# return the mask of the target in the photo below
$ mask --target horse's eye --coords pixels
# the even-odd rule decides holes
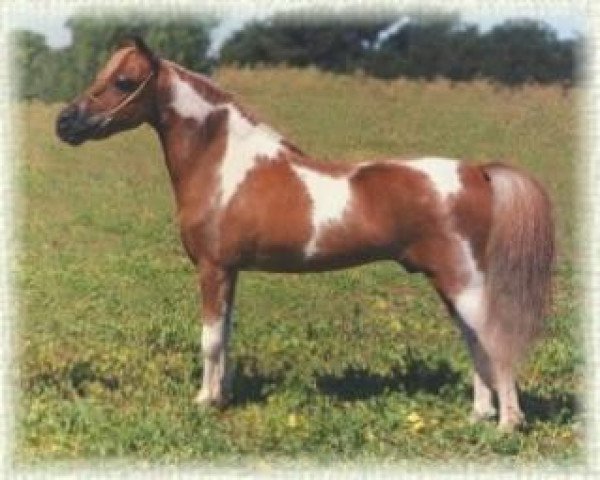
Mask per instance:
[[[116,88],[124,92],[130,92],[134,91],[137,87],[137,83],[134,81],[125,77],[118,77],[115,83]]]

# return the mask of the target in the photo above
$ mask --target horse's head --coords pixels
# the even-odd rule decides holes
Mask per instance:
[[[154,99],[160,61],[138,37],[123,43],[114,53],[86,91],[60,112],[56,124],[56,132],[61,139],[73,145],[78,145],[89,139],[99,139],[124,130],[133,128],[151,119],[154,112]]]

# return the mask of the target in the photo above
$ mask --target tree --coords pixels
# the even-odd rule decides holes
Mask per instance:
[[[458,18],[453,16],[443,17],[416,18],[382,42],[379,48],[371,53],[366,70],[372,75],[383,78],[392,78],[400,76],[431,79],[437,76],[447,77],[456,80],[471,80],[477,73],[480,67],[481,51],[479,31],[476,26],[466,26],[460,23]]]
[[[15,64],[18,73],[19,97],[24,98],[40,98],[47,101],[67,100],[80,92],[92,81],[93,77],[122,39],[135,34],[144,37],[148,44],[156,50],[158,54],[173,60],[191,69],[198,71],[207,71],[211,65],[205,56],[210,42],[209,29],[214,21],[210,19],[199,21],[193,18],[129,19],[118,17],[73,17],[66,24],[72,30],[72,45],[59,50],[53,50],[48,47],[42,35],[25,31],[17,32],[14,37],[15,45]]]
[[[351,72],[362,67],[368,46],[374,41],[379,31],[389,23],[375,20],[370,21],[342,20],[305,21],[301,17],[297,18],[280,16],[265,22],[253,22],[226,42],[219,53],[221,62],[227,64],[235,63],[241,65],[272,64],[283,64],[300,67],[314,65],[325,70],[337,72]]]
[[[543,23],[530,20],[509,20],[500,25],[493,28],[483,39],[485,54],[481,69],[484,76],[490,77],[509,84],[516,84],[531,80],[544,83],[559,80],[564,80],[566,75],[572,79],[574,50],[571,42],[559,42],[555,32]]]
[[[465,26],[467,27],[452,31],[446,43],[446,52],[441,64],[441,75],[452,80],[471,80],[480,74],[482,61],[484,53],[480,35],[477,26]]]
[[[76,90],[81,90],[84,86],[90,83],[94,74],[105,62],[120,40],[132,35],[140,35],[158,54],[196,71],[207,71],[210,65],[205,54],[210,43],[209,29],[214,21],[209,19],[203,21],[193,18],[178,18],[136,19],[116,17],[75,17],[68,21],[67,26],[71,29],[73,40],[71,51],[74,73],[79,80]]]
[[[367,18],[328,16],[316,21],[312,15],[277,16],[265,21],[251,23],[231,37],[221,49],[220,63],[245,65],[282,64],[299,67],[313,65],[324,70],[347,74],[360,69],[373,76],[383,78],[409,77],[430,79],[440,76],[455,80],[469,80],[479,76],[512,85],[528,81],[547,82],[570,82],[574,80],[575,56],[582,39],[560,41],[549,25],[529,20],[508,21],[482,35],[475,26],[462,24],[457,16],[411,16],[411,21],[395,31],[393,27],[382,37],[382,32],[397,23],[390,18],[377,17]],[[67,24],[72,32],[73,44],[60,50],[50,49],[42,35],[20,30],[14,36],[17,93],[22,98],[39,98],[47,101],[68,100],[83,90],[122,39],[133,34],[142,36],[157,53],[193,70],[208,72],[214,63],[206,55],[210,42],[209,31],[216,20],[176,17],[155,18],[95,17],[79,17],[70,18]]]
[[[43,73],[49,52],[49,48],[43,35],[28,31],[20,30],[13,33],[12,41],[14,46],[14,63],[16,71],[15,87],[17,95],[22,98],[30,99],[38,96],[41,81],[45,78]]]
[[[574,60],[577,41],[559,41],[554,31],[546,24],[532,21],[509,21],[482,35],[476,26],[461,23],[459,17],[454,15],[411,15],[411,21],[381,41],[375,42],[384,27],[392,25],[391,20],[376,19],[359,21],[355,18],[344,21],[329,17],[319,22],[309,20],[305,17],[275,17],[267,21],[251,23],[225,43],[221,51],[221,62],[244,65],[269,64],[283,64],[300,67],[314,65],[322,69],[342,73],[361,69],[373,76],[383,78],[406,77],[432,79],[439,76],[455,80],[469,80],[481,75],[510,85],[532,80],[544,82],[572,80],[574,75]]]

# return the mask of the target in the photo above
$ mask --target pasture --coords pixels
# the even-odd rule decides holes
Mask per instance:
[[[458,332],[424,277],[403,273],[395,263],[381,263],[334,273],[294,275],[241,273],[230,358],[235,372],[233,405],[223,411],[198,409],[192,402],[201,378],[196,276],[180,245],[169,183],[157,139],[148,127],[74,149],[58,142],[53,129],[59,105],[23,104],[16,108],[22,127],[18,171],[19,248],[15,280],[19,306],[14,354],[18,385],[15,458],[20,464],[62,459],[133,458],[158,462],[219,461],[244,458],[333,460],[367,462],[374,459],[438,462],[578,463],[583,460],[585,414],[579,401],[585,390],[583,371],[584,354],[580,332],[582,295],[575,266],[577,135],[576,91],[566,94],[558,87],[495,88],[483,82],[453,85],[447,82],[378,81],[358,76],[340,77],[311,70],[268,69],[250,70],[222,69],[216,79],[271,125],[317,158],[354,161],[408,154],[429,154],[481,161],[504,159],[524,166],[546,184],[555,205],[559,248],[554,280],[554,298],[545,334],[520,372],[522,405],[530,423],[521,432],[501,434],[492,423],[470,425],[472,366]]]

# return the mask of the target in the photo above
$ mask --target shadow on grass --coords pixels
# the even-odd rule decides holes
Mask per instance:
[[[580,404],[577,396],[570,392],[556,392],[550,396],[546,395],[543,396],[529,391],[523,392],[520,393],[521,406],[529,421],[539,421],[546,422],[550,421],[557,424],[565,424],[570,423],[574,420],[574,416],[580,411]]]
[[[270,392],[280,380],[279,378],[255,374],[237,373],[234,378],[232,389],[233,397],[231,405],[238,406],[243,406],[249,403],[265,403]]]
[[[358,369],[350,368],[345,370],[342,376],[325,375],[317,377],[317,387],[320,392],[346,401],[363,400],[379,395],[386,391],[402,391],[410,395],[420,392],[439,394],[443,388],[448,387],[454,388],[460,379],[461,374],[451,368],[445,360],[432,365],[420,359],[413,359],[403,371],[395,367],[389,374],[384,376],[372,373],[365,369]]]
[[[281,375],[277,374],[266,375],[260,372],[255,359],[251,358],[237,361],[233,368],[232,398],[231,405],[236,406],[243,406],[250,403],[265,403],[268,396],[277,386],[282,380]]]
[[[340,375],[316,375],[316,387],[318,392],[345,401],[364,400],[381,395],[385,392],[401,392],[411,395],[418,393],[425,393],[444,396],[444,395],[461,396],[468,402],[472,402],[472,387],[469,381],[465,382],[462,373],[452,368],[446,360],[434,361],[411,357],[404,368],[394,367],[387,376],[373,373],[366,369],[348,368]],[[285,383],[283,371],[267,375],[263,374],[253,357],[237,361],[234,367],[232,406],[242,406],[252,403],[264,404],[269,395]],[[570,424],[580,409],[578,398],[571,392],[555,392],[551,394],[541,394],[531,391],[521,391],[520,396],[521,406],[529,421],[551,422],[555,424]]]

